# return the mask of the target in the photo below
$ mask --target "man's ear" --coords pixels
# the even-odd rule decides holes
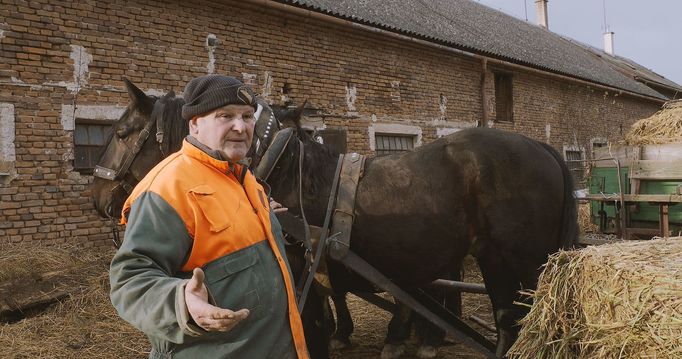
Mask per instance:
[[[196,116],[189,120],[189,131],[190,135],[194,135],[197,134],[198,127],[197,123],[198,119]]]

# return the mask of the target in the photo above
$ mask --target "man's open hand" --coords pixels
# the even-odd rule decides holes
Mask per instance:
[[[185,299],[188,312],[197,324],[206,331],[219,331],[226,332],[230,330],[237,324],[249,315],[248,309],[242,309],[236,312],[231,310],[217,307],[208,303],[208,290],[204,283],[204,274],[203,270],[199,268],[195,268],[192,277],[185,287]]]

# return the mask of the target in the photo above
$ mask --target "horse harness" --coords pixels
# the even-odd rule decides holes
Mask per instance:
[[[298,307],[302,312],[313,278],[317,283],[316,289],[327,294],[333,293],[326,264],[325,247],[329,244],[328,254],[335,260],[340,260],[346,256],[350,248],[350,237],[354,216],[355,196],[360,177],[362,176],[366,157],[357,153],[343,154],[339,156],[331,189],[323,227],[310,226],[306,221],[302,201],[302,174],[303,146],[300,142],[299,149],[299,180],[298,187],[300,208],[302,220],[293,220],[291,215],[283,214],[281,223],[285,232],[291,234],[306,247],[306,263],[302,276],[297,283]],[[294,129],[286,128],[276,133],[268,150],[264,153],[261,163],[255,170],[256,177],[265,180],[269,177],[294,135]],[[317,233],[311,240],[310,231]],[[331,230],[327,230],[331,222]],[[334,234],[327,238],[328,233]]]
[[[118,169],[96,165],[93,176],[112,181],[119,181],[118,185],[112,188],[111,192],[121,189],[130,194],[135,186],[140,180],[133,175],[134,183],[132,183],[125,178],[132,163],[139,153],[150,134],[152,127],[156,124],[157,133],[155,137],[160,149],[162,156],[166,158],[167,147],[164,143],[164,134],[161,116],[155,116],[153,111],[151,118],[140,132],[132,147],[128,147],[124,156],[124,160]],[[112,222],[113,241],[116,248],[120,247],[120,241],[119,230],[114,215],[108,208],[106,212]],[[160,120],[155,119],[159,117]]]

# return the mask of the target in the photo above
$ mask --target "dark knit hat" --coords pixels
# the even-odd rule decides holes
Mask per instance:
[[[186,86],[183,95],[185,102],[182,108],[182,116],[184,120],[189,120],[198,115],[204,114],[221,107],[232,104],[250,105],[256,108],[255,97],[252,89],[236,78],[222,75],[212,74],[198,77],[191,80]]]

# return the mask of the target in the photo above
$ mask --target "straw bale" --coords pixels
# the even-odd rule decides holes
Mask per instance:
[[[509,358],[597,358],[682,358],[682,237],[667,239],[655,239],[648,241],[629,241],[590,247],[573,251],[561,251],[551,256],[541,276],[537,290],[530,294],[535,302],[529,313],[522,321],[522,328],[519,339],[510,350]]]
[[[641,119],[633,124],[630,131],[625,136],[625,145],[641,145],[658,144],[682,142],[682,100],[676,100],[665,103],[661,109],[653,115],[647,118]]]
[[[0,246],[0,283],[15,282],[21,278],[34,278],[49,272],[60,272],[59,281],[54,283],[55,289],[70,293],[68,297],[45,311],[13,323],[0,323],[0,358],[86,358],[103,359],[126,358],[147,358],[149,345],[143,334],[119,318],[109,300],[108,266],[114,250],[90,249],[74,247],[44,247],[36,246],[4,247]]]

